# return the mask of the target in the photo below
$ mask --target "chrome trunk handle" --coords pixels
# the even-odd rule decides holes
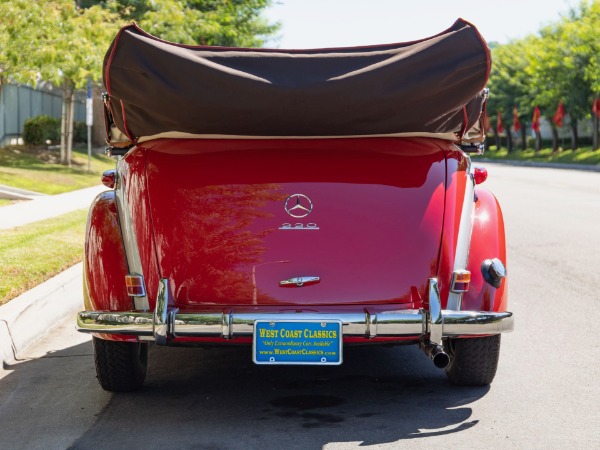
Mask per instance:
[[[282,287],[302,287],[319,283],[320,281],[320,277],[314,276],[306,276],[304,277],[296,277],[285,280],[280,281],[279,286]]]

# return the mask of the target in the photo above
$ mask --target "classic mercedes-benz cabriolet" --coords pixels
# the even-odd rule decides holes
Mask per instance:
[[[499,356],[500,334],[513,330],[513,315],[507,311],[506,253],[502,212],[492,193],[479,187],[488,173],[472,166],[469,153],[480,152],[490,56],[486,43],[472,25],[460,20],[441,34],[415,42],[365,47],[306,50],[281,50],[190,46],[161,41],[133,25],[122,28],[105,56],[104,75],[108,150],[119,158],[115,170],[104,173],[103,182],[109,189],[94,200],[88,218],[84,265],[84,310],[78,314],[78,330],[93,334],[96,369],[101,386],[108,391],[132,391],[142,386],[146,375],[148,343],[171,346],[249,345],[256,364],[342,365],[345,346],[355,344],[416,344],[457,385],[486,385],[494,380]]]

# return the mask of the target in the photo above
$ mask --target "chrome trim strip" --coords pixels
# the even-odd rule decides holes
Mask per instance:
[[[473,175],[473,170],[471,160],[469,156],[464,154],[468,164],[465,176],[467,177],[459,227],[459,231],[453,268],[453,272],[460,270],[466,270],[467,266],[470,247],[473,224],[474,204],[474,189],[475,185]],[[461,310],[463,293],[449,292],[447,307],[451,310]]]
[[[222,337],[225,339],[231,339],[233,336],[233,329],[232,325],[233,319],[231,311],[230,313],[226,314],[222,314],[221,320],[222,330]],[[253,323],[252,326],[254,326]],[[176,321],[175,324],[177,323]]]
[[[127,197],[127,193],[122,178],[119,166],[123,164],[121,157],[117,165],[117,171],[118,175],[115,188],[115,194],[120,226],[123,239],[123,243],[129,271],[129,273],[135,273],[140,275],[145,279],[142,267],[140,253],[133,225],[130,206]],[[149,303],[147,295],[137,297],[133,297],[134,305],[136,310],[145,311],[149,311]]]
[[[156,343],[160,345],[166,345],[169,332],[169,319],[168,315],[169,299],[169,288],[167,279],[161,279],[159,283],[157,299],[155,311],[153,315],[153,333]]]
[[[365,333],[365,337],[370,338],[374,338],[377,334],[377,314],[375,314],[371,315],[368,311],[365,311],[365,324],[366,328]]]
[[[415,132],[407,132],[383,134],[361,135],[349,135],[305,136],[265,136],[243,135],[207,134],[197,134],[173,131],[168,131],[153,135],[145,136],[141,136],[137,142],[141,144],[148,141],[162,138],[183,139],[278,139],[302,139],[306,140],[315,139],[329,139],[352,138],[394,137],[427,137],[452,141],[459,141],[455,132],[441,133]]]
[[[436,345],[440,345],[442,343],[444,319],[442,314],[441,303],[437,279],[433,278],[429,280],[429,305],[428,326],[430,335],[429,340]]]

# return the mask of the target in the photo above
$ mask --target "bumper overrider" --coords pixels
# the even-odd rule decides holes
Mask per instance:
[[[234,310],[218,313],[188,312],[182,313],[172,305],[167,279],[161,278],[155,312],[82,311],[77,314],[77,331],[88,333],[132,335],[142,340],[153,341],[160,345],[168,345],[171,340],[176,338],[203,337],[230,339],[237,337],[249,337],[253,335],[255,320],[336,320],[342,322],[343,337],[363,337],[367,339],[378,337],[413,337],[426,343],[434,348],[441,344],[443,338],[465,336],[487,336],[513,331],[513,316],[511,312],[485,312],[442,310],[437,281],[436,279],[429,279],[429,310],[422,309],[387,311],[371,314],[366,310],[354,313],[274,312],[238,312]]]

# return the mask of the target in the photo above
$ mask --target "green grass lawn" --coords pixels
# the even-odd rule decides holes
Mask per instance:
[[[102,172],[108,169],[114,168],[116,163],[114,159],[102,155],[92,154],[91,171],[87,171],[88,158],[86,150],[77,149],[73,152],[72,167],[67,167],[58,163],[58,150],[50,151],[44,148],[30,148],[23,146],[13,146],[0,149],[0,183],[14,187],[47,194],[56,194],[93,186],[99,184]]]
[[[87,210],[82,210],[25,226],[0,231],[0,305],[48,279],[82,260]],[[5,148],[0,148],[0,183],[14,187],[52,195],[92,186],[100,184],[101,172],[115,167],[115,159],[100,155],[92,155],[91,172],[87,170],[88,159],[86,150],[77,150],[73,151],[72,168],[58,164],[59,150],[50,151],[43,147],[10,146]],[[3,206],[13,202],[0,199],[0,215]]]
[[[4,303],[39,284],[82,260],[87,210],[79,210],[74,212],[28,225],[0,231],[0,305]]]
[[[533,149],[528,149],[524,151],[516,149],[509,153],[505,147],[497,150],[495,146],[491,146],[481,157],[477,156],[473,157],[474,162],[479,158],[484,158],[496,160],[534,161],[539,162],[577,164],[596,165],[600,165],[600,149],[593,151],[591,147],[583,147],[575,151],[569,150],[564,150],[557,152],[553,152],[551,148],[545,148],[536,153]]]

